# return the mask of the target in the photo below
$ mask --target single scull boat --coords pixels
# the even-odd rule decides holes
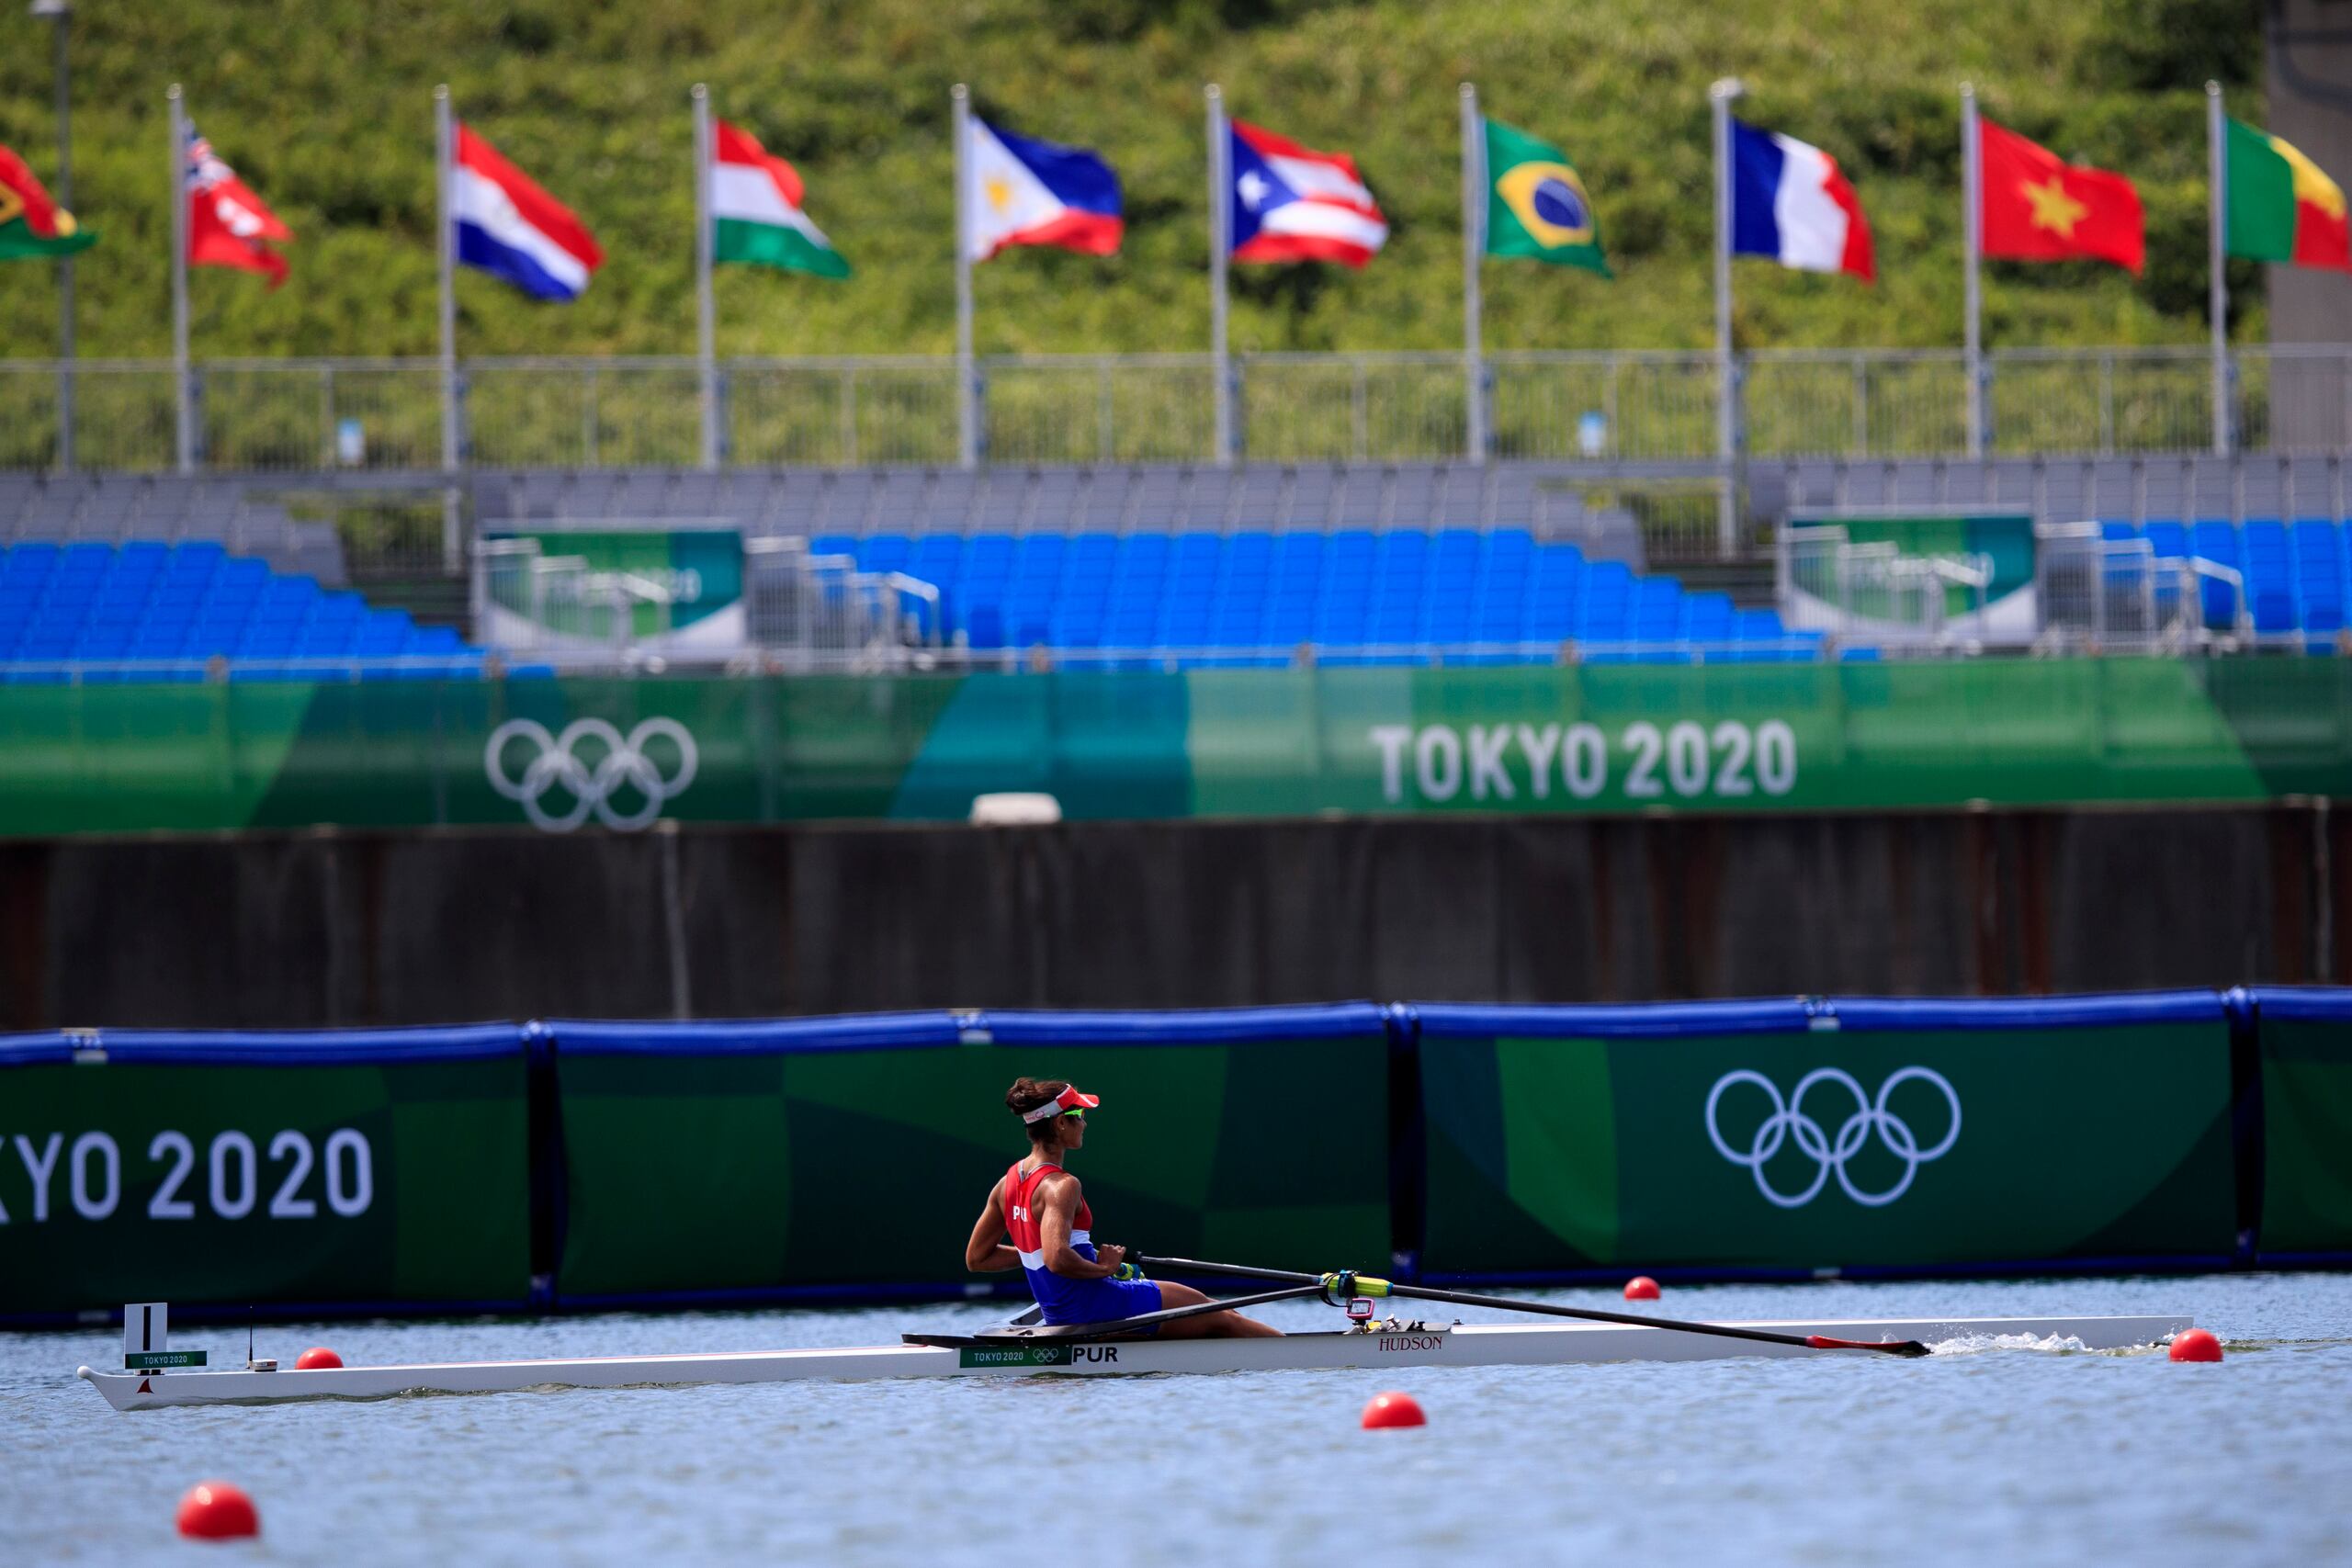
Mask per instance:
[[[910,1344],[868,1348],[460,1362],[313,1370],[79,1370],[117,1409],[571,1389],[965,1376],[1098,1375],[1268,1371],[1281,1370],[1407,1369],[1686,1360],[1752,1356],[1834,1356],[1844,1352],[1804,1346],[1809,1336],[1869,1345],[1910,1341],[1944,1345],[2001,1341],[2109,1351],[2159,1344],[2193,1325],[2188,1315],[1820,1320],[1724,1325],[1776,1336],[1768,1340],[1612,1323],[1544,1325],[1362,1322],[1344,1331],[1304,1333],[1267,1339],[1125,1340],[1025,1338],[1003,1335],[910,1337]]]

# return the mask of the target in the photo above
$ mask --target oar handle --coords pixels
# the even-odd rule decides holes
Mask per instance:
[[[1129,1251],[1127,1260],[1156,1271],[1251,1279],[1291,1283],[1319,1283],[1326,1278],[1323,1274],[1269,1269],[1158,1256],[1147,1257]]]

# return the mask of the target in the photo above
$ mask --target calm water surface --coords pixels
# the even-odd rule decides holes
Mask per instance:
[[[594,1391],[122,1415],[72,1376],[76,1364],[119,1361],[119,1334],[0,1335],[0,1562],[652,1563],[1530,1562],[1653,1568],[1671,1563],[2326,1562],[2352,1560],[2352,1276],[2260,1275],[2183,1279],[1694,1288],[1668,1292],[1665,1311],[1721,1318],[2187,1312],[2222,1335],[2230,1358],[2221,1367],[2173,1365],[2162,1356],[1988,1349],[1914,1363],[1879,1357],[1654,1365]],[[259,1351],[287,1360],[313,1342],[364,1362],[882,1343],[907,1328],[979,1325],[995,1309],[921,1306],[881,1311],[265,1327]],[[246,1485],[263,1513],[262,1541],[227,1548],[179,1542],[170,1526],[179,1492],[212,1475]],[[1385,1385],[1408,1388],[1431,1417],[1419,1432],[1362,1432],[1358,1410]],[[174,1342],[241,1358],[242,1332],[182,1328]],[[1266,1310],[1287,1326],[1334,1326],[1330,1310],[1285,1303]],[[1564,1291],[1553,1299],[1600,1306],[1614,1297]]]

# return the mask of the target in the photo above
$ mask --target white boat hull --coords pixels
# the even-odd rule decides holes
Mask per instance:
[[[1349,1369],[1418,1370],[1431,1368],[1714,1359],[1733,1357],[1856,1355],[1670,1330],[1598,1324],[1492,1324],[1388,1333],[1318,1333],[1278,1338],[1069,1343],[1014,1341],[956,1347],[905,1346],[357,1367],[305,1371],[231,1370],[148,1372],[78,1370],[118,1411],[203,1404],[383,1399],[401,1395],[957,1376],[1118,1375]],[[1770,1322],[1740,1325],[1866,1341],[2029,1339],[2108,1351],[2160,1343],[2193,1325],[2189,1316],[2142,1315]]]

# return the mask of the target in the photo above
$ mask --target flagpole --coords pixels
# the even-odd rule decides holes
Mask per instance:
[[[436,240],[439,299],[439,364],[442,397],[442,465],[445,471],[454,473],[458,466],[459,448],[457,374],[455,355],[454,236],[452,206],[453,116],[448,87],[444,84],[435,89],[436,140]]]
[[[1982,183],[1980,130],[1973,84],[1963,83],[1961,87],[1963,198],[1964,299],[1964,373],[1966,379],[1967,455],[1980,459],[1984,454],[1986,428],[1981,320]]]
[[[1481,264],[1485,242],[1484,231],[1486,183],[1483,132],[1475,85],[1465,82],[1460,87],[1464,246],[1464,365],[1467,419],[1467,456],[1472,462],[1486,462],[1489,446],[1483,373]]]
[[[1227,265],[1230,246],[1228,209],[1231,183],[1227,165],[1228,141],[1220,87],[1213,83],[1204,88],[1207,130],[1211,308],[1211,341],[1215,419],[1215,463],[1228,468],[1234,460],[1234,411],[1228,341]]]
[[[1719,547],[1724,558],[1732,555],[1736,542],[1737,502],[1734,468],[1737,452],[1737,394],[1733,356],[1731,270],[1733,211],[1733,177],[1731,166],[1731,103],[1744,93],[1744,85],[1734,77],[1717,80],[1710,89],[1715,180],[1714,270],[1719,457],[1724,468],[1719,509]]]
[[[715,309],[712,277],[713,250],[713,139],[707,85],[697,83],[692,87],[693,131],[696,213],[695,240],[698,390],[701,429],[701,466],[707,470],[718,468],[719,458],[718,404],[715,353]]]
[[[977,467],[978,456],[978,414],[975,372],[972,279],[968,239],[971,230],[969,178],[969,102],[967,85],[958,83],[951,89],[956,199],[956,368],[958,390],[959,464],[967,469]]]
[[[175,416],[175,459],[177,470],[185,475],[194,470],[194,439],[187,267],[189,186],[187,177],[187,124],[181,86],[175,83],[167,88],[168,130],[170,142],[173,194],[170,221],[172,253],[171,272]]]
[[[2226,457],[2231,449],[2232,439],[2227,332],[2228,291],[2226,274],[2227,155],[2222,92],[2219,83],[2209,81],[2206,87],[2208,106],[2210,220],[2209,245],[2212,423],[2213,452]]]

